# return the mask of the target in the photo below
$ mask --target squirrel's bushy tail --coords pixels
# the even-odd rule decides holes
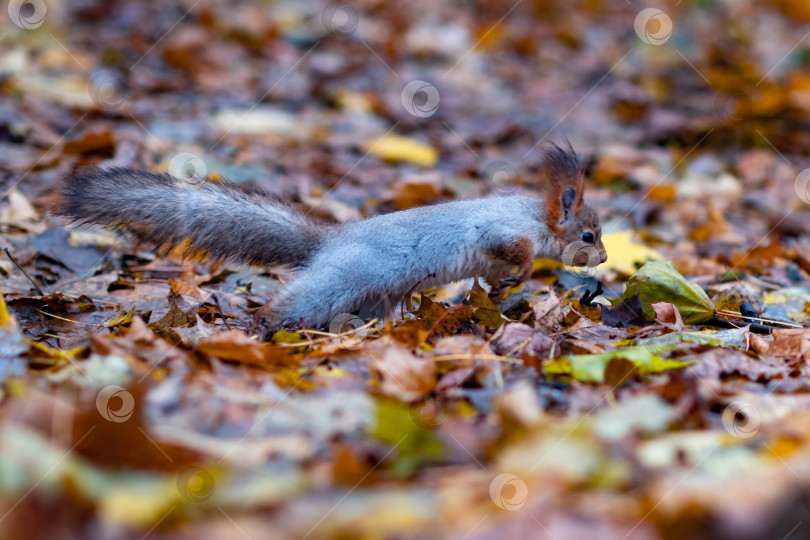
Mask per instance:
[[[323,228],[281,200],[272,195],[208,179],[187,181],[170,175],[129,168],[97,168],[81,170],[63,180],[57,188],[56,214],[81,222],[115,227],[119,231],[153,243],[166,252],[178,248],[188,254],[209,256],[262,265],[284,264],[301,267],[315,251]]]

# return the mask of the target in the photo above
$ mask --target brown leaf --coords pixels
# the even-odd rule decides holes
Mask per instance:
[[[431,334],[435,335],[450,332],[455,329],[460,325],[471,321],[475,309],[471,305],[463,304],[457,305],[450,308],[446,308],[441,304],[437,302],[433,302],[423,294],[420,306],[416,313],[417,319],[411,321],[407,321],[404,326],[415,326],[429,330]]]
[[[618,305],[612,308],[608,308],[604,306],[600,306],[602,311],[602,320],[607,325],[617,327],[642,326],[650,323],[643,317],[643,311],[644,305],[640,300],[637,293],[632,296],[625,299]]]
[[[185,295],[190,296],[199,300],[205,300],[212,295],[211,293],[193,285],[180,280],[170,278],[168,281],[173,292],[179,295]]]
[[[562,319],[564,317],[560,302],[556,294],[550,289],[548,295],[543,297],[539,297],[535,302],[533,297],[531,302],[535,320],[535,327],[546,332],[555,332],[560,329]]]
[[[251,339],[243,332],[239,330],[226,330],[215,334],[206,339],[198,345],[197,349],[201,353],[236,362],[260,366],[277,365],[288,365],[291,360],[290,354],[283,349],[268,343],[264,343]]]
[[[767,340],[760,336],[749,332],[748,334],[749,344],[749,349],[763,355],[767,354],[772,343],[772,341]]]
[[[477,321],[491,328],[498,328],[503,324],[504,320],[497,306],[488,296],[487,292],[482,288],[477,279],[476,279],[470,292],[470,305],[475,308],[473,317]]]
[[[651,307],[655,313],[655,321],[674,331],[679,331],[685,328],[682,318],[679,311],[675,305],[667,302],[661,302],[652,304]]]
[[[729,349],[716,348],[690,358],[697,362],[686,368],[685,372],[707,381],[717,381],[735,375],[754,381],[786,378],[790,373],[792,369],[783,362],[764,359],[759,360],[743,352]]]
[[[103,126],[98,126],[94,128],[86,131],[82,135],[67,142],[64,146],[63,151],[67,154],[102,154],[108,156],[112,156],[115,148],[115,141],[112,132],[107,128]]]
[[[399,210],[424,205],[434,201],[441,195],[441,185],[439,171],[428,172],[403,178],[394,184],[389,196]]]
[[[436,382],[435,365],[432,358],[425,358],[417,356],[409,349],[401,346],[390,340],[384,338],[378,341],[375,348],[378,352],[371,352],[370,370],[379,379],[379,387],[383,394],[400,400],[404,402],[413,402],[427,395],[434,387]],[[387,346],[381,348],[380,342],[386,342]]]
[[[73,438],[76,442],[74,448],[77,453],[96,463],[109,466],[164,470],[178,470],[191,463],[199,461],[200,457],[196,451],[158,441],[154,435],[148,435],[149,429],[145,416],[147,392],[143,384],[124,389],[119,387],[109,386],[102,389],[92,403],[85,403],[77,412],[73,420],[72,429]]]
[[[502,332],[492,343],[493,349],[500,355],[515,355],[519,357],[526,355],[540,361],[549,358],[554,347],[554,340],[541,331],[521,323],[509,323],[504,328]]]
[[[212,336],[216,333],[216,326],[207,323],[198,315],[196,315],[196,324],[192,327],[175,328],[174,332],[178,335],[183,342],[188,345],[195,346],[201,341],[205,340]]]
[[[193,320],[174,304],[172,304],[168,312],[158,321],[156,323],[150,324],[150,328],[157,330],[166,330],[170,328],[184,327],[189,325]]]
[[[475,368],[468,367],[456,369],[445,374],[441,377],[436,385],[435,390],[438,393],[444,393],[451,389],[459,387],[468,380],[475,374]]]
[[[471,335],[457,335],[453,336],[446,336],[439,339],[433,344],[433,352],[436,356],[455,355],[470,355],[471,357],[475,355],[492,355],[493,351],[488,343],[483,339],[479,337]]]
[[[615,388],[629,381],[637,378],[639,373],[638,367],[632,361],[620,357],[616,357],[609,362],[606,368],[604,377],[605,383]]]
[[[810,329],[780,329],[773,332],[774,340],[768,350],[768,354],[775,357],[800,357],[806,359],[810,358]]]

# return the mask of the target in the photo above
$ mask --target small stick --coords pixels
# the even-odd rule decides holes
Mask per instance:
[[[128,271],[149,272],[178,273],[189,272],[193,270],[186,267],[165,267],[157,266],[153,267],[145,266],[137,266],[133,267],[127,268]]]
[[[473,360],[477,359],[484,360],[490,360],[513,364],[522,364],[522,361],[517,359],[502,356],[487,354],[462,353],[458,354],[439,355],[433,357],[433,362],[468,360]]]
[[[98,303],[106,304],[114,306],[118,306],[120,304],[113,302],[105,301],[98,299],[90,297],[87,298],[90,298],[93,302]],[[57,293],[72,298],[77,298],[77,299],[81,296],[69,293]]]
[[[375,318],[368,323],[360,327],[340,333],[332,333],[313,330],[301,330],[309,334],[324,336],[325,337],[316,338],[314,339],[310,337],[310,341],[303,343],[282,343],[277,345],[280,347],[301,347],[315,345],[332,341],[337,338],[352,336],[353,335],[369,329],[379,321]]]
[[[304,336],[308,341],[312,341],[312,339],[307,330],[304,318],[302,316],[300,319],[302,331]]]
[[[9,251],[7,247],[5,247],[4,250],[7,255],[12,262],[22,273],[32,284],[38,292],[40,296],[46,296],[45,292],[44,292],[30,275],[22,268]]]
[[[70,322],[75,324],[79,324],[101,328],[109,328],[108,326],[95,324],[86,322],[73,320],[43,311],[38,308],[34,307],[35,310],[43,315],[67,322]]]
[[[218,296],[218,295],[214,294],[211,296],[213,296],[215,303],[221,317],[226,328],[226,329],[231,330],[231,327],[230,327],[226,317],[222,310]]]
[[[758,321],[764,322],[773,325],[781,325],[793,328],[804,328],[804,326],[796,323],[791,323],[780,321],[755,317],[745,316],[738,314],[730,313],[726,312],[716,311],[716,315],[720,315],[735,318],[739,318],[747,320]]]

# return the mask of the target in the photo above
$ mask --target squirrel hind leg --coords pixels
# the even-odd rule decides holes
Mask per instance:
[[[257,315],[263,319],[262,325],[266,328],[299,328],[303,327],[320,330],[328,330],[331,324],[343,316],[352,314],[364,305],[365,292],[353,285],[336,270],[321,268],[317,270],[306,269],[300,273],[280,291],[268,305],[261,308]]]

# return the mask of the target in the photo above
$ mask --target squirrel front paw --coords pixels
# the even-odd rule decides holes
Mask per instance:
[[[490,300],[497,304],[505,297],[506,293],[509,288],[518,286],[526,281],[520,274],[509,274],[509,275],[499,280],[496,285],[491,287],[488,296]]]

